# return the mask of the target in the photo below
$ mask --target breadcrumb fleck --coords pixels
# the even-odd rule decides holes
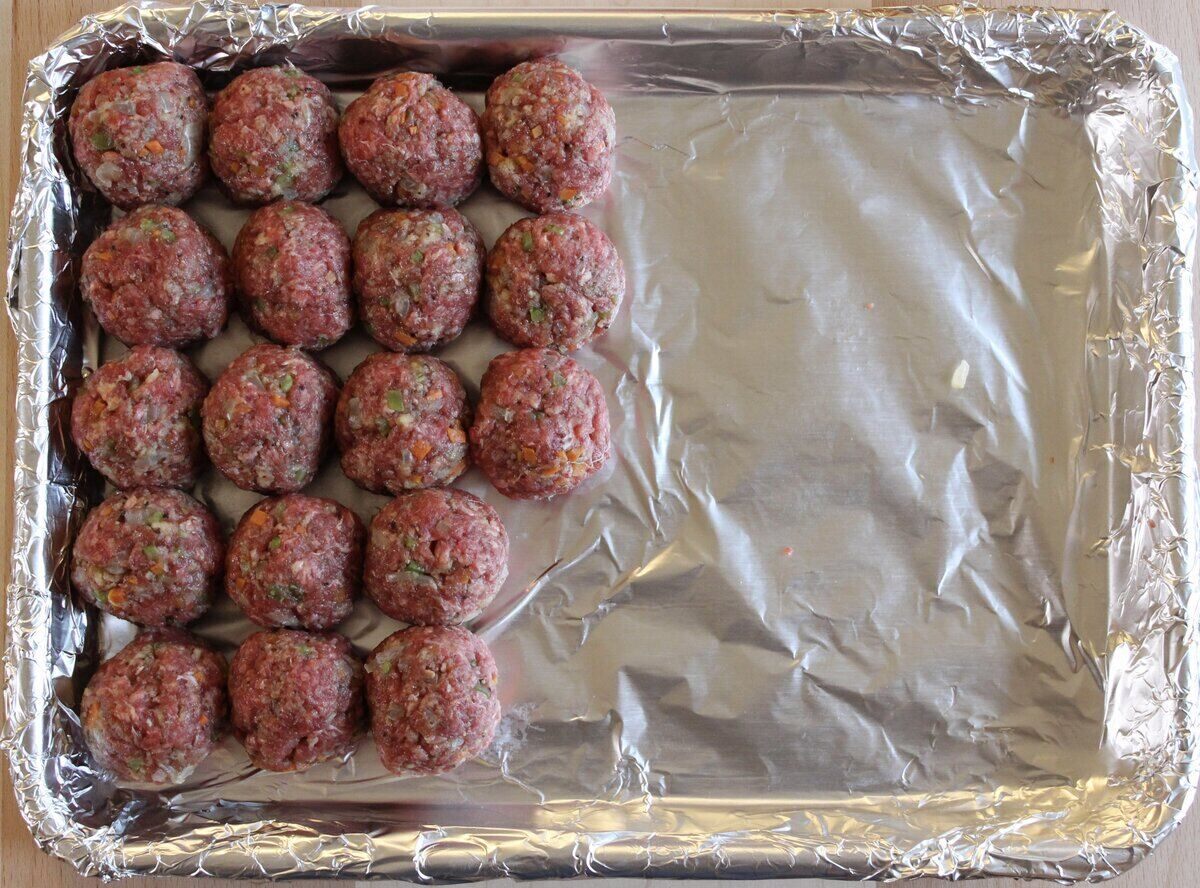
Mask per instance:
[[[951,387],[957,390],[961,390],[965,388],[970,370],[970,365],[966,360],[962,360],[956,367],[951,378]]]

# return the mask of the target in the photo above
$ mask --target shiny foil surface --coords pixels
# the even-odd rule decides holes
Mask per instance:
[[[1177,824],[1195,792],[1198,713],[1192,279],[1196,186],[1191,120],[1175,58],[1111,14],[943,9],[756,14],[328,11],[215,2],[173,7],[147,4],[89,18],[32,62],[24,101],[23,176],[12,219],[8,306],[19,341],[13,582],[9,592],[5,745],[22,811],[40,845],[89,874],[398,877],[428,881],[577,875],[891,878],[998,874],[1073,880],[1104,878],[1134,865]],[[89,761],[75,708],[94,667],[129,638],[131,627],[81,607],[66,579],[73,530],[104,491],[68,439],[69,396],[85,372],[122,348],[101,338],[77,294],[78,257],[110,215],[69,156],[65,115],[80,84],[106,68],[167,57],[195,66],[211,92],[247,67],[290,60],[332,85],[342,107],[380,73],[407,68],[436,72],[478,109],[489,80],[519,60],[553,52],[605,90],[618,114],[617,170],[610,193],[584,211],[613,238],[628,268],[628,296],[609,334],[577,355],[606,388],[615,444],[609,469],[577,494],[545,504],[506,502],[473,470],[460,483],[498,507],[513,539],[510,581],[474,626],[498,658],[505,720],[486,755],[443,778],[398,779],[384,772],[369,738],[354,757],[293,776],[254,771],[232,737],[180,787],[116,785]],[[461,373],[473,398],[486,362],[505,347],[479,320],[441,354]],[[253,629],[227,598],[193,628],[229,654]],[[210,185],[186,207],[229,245],[245,217]],[[491,243],[521,212],[486,186],[462,207]],[[196,490],[229,528],[256,498],[209,473]],[[311,490],[336,497],[369,519],[385,500],[357,491],[331,460]],[[211,378],[252,339],[238,321],[193,356]],[[397,627],[364,601],[342,629],[363,653]],[[351,230],[374,206],[349,178],[326,204]],[[323,355],[343,379],[373,346],[359,331]]]

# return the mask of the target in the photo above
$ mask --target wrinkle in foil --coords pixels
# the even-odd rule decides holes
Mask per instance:
[[[583,875],[903,877],[1009,875],[1071,880],[1110,876],[1136,863],[1176,825],[1193,798],[1196,764],[1194,404],[1191,299],[1196,187],[1191,121],[1174,57],[1111,15],[1093,12],[940,9],[759,14],[324,11],[215,2],[176,7],[144,4],[89,18],[31,63],[24,106],[22,179],[10,230],[9,309],[19,343],[13,579],[9,592],[5,744],[21,808],[39,844],[89,874],[402,877],[426,881]],[[463,484],[499,507],[514,540],[509,585],[474,626],[497,652],[506,718],[486,755],[444,779],[395,780],[383,771],[369,740],[352,759],[293,776],[253,771],[232,737],[180,788],[115,787],[87,759],[73,706],[96,664],[128,639],[129,626],[84,610],[69,594],[65,555],[78,521],[103,492],[67,439],[69,396],[84,371],[121,348],[99,337],[76,292],[77,257],[108,217],[66,150],[65,115],[77,86],[104,68],[165,55],[196,66],[211,91],[244,67],[290,60],[330,82],[343,106],[376,75],[407,66],[439,73],[478,108],[489,79],[523,57],[554,51],[606,90],[617,112],[620,141],[612,191],[585,212],[613,237],[629,271],[629,296],[610,334],[578,356],[607,389],[616,457],[600,482],[552,505],[505,502],[472,471]],[[443,353],[472,389],[501,343],[479,323]],[[209,187],[186,207],[229,244],[245,217]],[[489,243],[520,213],[486,188],[464,206]],[[229,528],[256,498],[210,475],[196,490]],[[228,600],[195,627],[228,653],[252,630]],[[211,378],[252,339],[239,322],[193,356]],[[364,602],[341,628],[364,652],[395,627]],[[360,492],[329,464],[314,487],[371,516],[384,500]],[[325,204],[351,230],[373,206],[349,180]],[[358,333],[323,355],[343,379],[372,346]]]

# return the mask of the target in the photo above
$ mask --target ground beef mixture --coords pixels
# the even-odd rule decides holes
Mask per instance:
[[[571,68],[552,58],[521,63],[495,80],[488,89],[482,123],[486,161],[492,183],[509,198],[537,213],[582,207],[604,193],[612,178],[615,140],[615,114],[603,95]]]
[[[123,357],[102,366],[84,381],[73,401],[71,429],[73,439],[92,465],[114,485],[123,488],[142,486],[191,488],[205,464],[199,428],[199,408],[208,389],[208,382],[188,359],[176,351],[152,346],[137,346]]]
[[[361,223],[354,239],[354,288],[367,331],[382,345],[395,351],[423,351],[443,344],[458,336],[471,316],[478,299],[485,254],[482,238],[472,224],[457,211],[445,207],[432,210],[379,210]]]
[[[354,320],[351,296],[351,244],[340,223],[322,209],[297,201],[286,200],[273,203],[254,212],[238,234],[233,251],[233,265],[237,291],[247,323],[278,343],[320,350],[339,340],[350,328]]]
[[[291,65],[253,69],[235,78],[216,98],[210,119],[209,156],[212,168],[233,200],[240,203],[261,204],[281,198],[314,202],[323,199],[340,180],[343,170],[337,142],[338,111],[328,87]]]
[[[84,84],[72,105],[68,125],[75,159],[102,196],[125,211],[148,203],[179,204],[194,194],[206,178],[208,167],[204,152],[207,100],[199,79],[189,67],[172,62],[162,62],[106,71]]]
[[[345,756],[353,751],[363,719],[363,668],[347,639],[335,633],[313,633],[284,629],[255,632],[240,646],[230,665],[229,688],[232,725],[254,766],[276,772],[301,771],[317,763]]]
[[[113,222],[86,250],[82,261],[80,289],[103,329],[130,346],[141,344],[180,347],[217,336],[227,320],[232,289],[232,274],[225,250],[213,235],[180,210],[165,206],[145,206]]]
[[[367,593],[385,614],[402,622],[423,625],[459,624],[479,614],[494,598],[507,576],[508,535],[495,509],[469,492],[450,488],[415,491],[397,497],[380,510],[371,523],[364,578]]]
[[[478,187],[482,174],[482,153],[478,120],[473,110],[428,73],[402,72],[381,77],[348,107],[339,128],[339,139],[346,165],[371,196],[381,204],[429,208],[460,203]]]
[[[328,630],[349,616],[360,585],[365,528],[355,513],[333,500],[297,494],[262,500],[244,514],[229,542],[225,583],[228,594],[254,623],[266,627],[300,627],[311,630]]]
[[[376,353],[358,366],[347,382],[337,406],[336,431],[343,472],[357,484],[373,492],[399,493],[411,489],[447,485],[466,470],[468,459],[466,429],[471,419],[465,391],[453,369],[438,359],[422,355]]]
[[[210,459],[219,470],[239,487],[266,493],[286,493],[298,491],[314,479],[329,441],[331,420],[338,396],[337,380],[325,366],[301,350],[262,343],[247,350],[227,367],[210,391],[202,407],[203,433]]]
[[[74,543],[71,561],[71,580],[84,599],[109,614],[144,626],[183,625],[206,613],[218,588],[224,555],[223,538],[217,520],[205,507],[180,490],[140,488],[110,496],[88,514]]]
[[[502,494],[517,499],[540,499],[570,492],[605,465],[610,452],[610,432],[606,402],[598,379],[571,359],[552,349],[527,349],[498,355],[490,364],[482,380],[481,397],[470,433],[473,460]]]
[[[497,241],[487,259],[487,310],[499,334],[519,347],[553,347],[572,352],[609,329],[625,291],[624,267],[610,239],[598,228],[581,216],[567,213],[552,213],[539,217],[521,219],[508,228]]]
[[[141,631],[123,650],[100,666],[83,693],[79,711],[85,740],[96,762],[122,780],[162,784],[182,782],[215,748],[226,728],[227,703],[224,660],[198,638],[180,629],[153,629]]]
[[[411,627],[390,635],[376,647],[366,661],[367,693],[373,734],[383,765],[396,775],[445,773],[480,754],[491,742],[501,714],[498,692],[498,673],[493,656],[484,641],[461,627]]]

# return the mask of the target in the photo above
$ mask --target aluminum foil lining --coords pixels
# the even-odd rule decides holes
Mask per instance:
[[[23,175],[12,221],[8,304],[19,342],[13,580],[9,593],[5,743],[21,808],[39,844],[89,874],[399,877],[424,881],[577,875],[890,878],[997,874],[1070,880],[1107,877],[1136,863],[1177,824],[1195,791],[1197,710],[1191,266],[1196,217],[1192,124],[1175,58],[1111,14],[943,9],[762,14],[328,11],[218,3],[130,6],[87,19],[32,62],[24,100]],[[331,83],[343,104],[378,74],[407,67],[439,73],[478,107],[489,79],[524,57],[555,52],[608,92],[621,135],[612,192],[585,212],[613,236],[629,270],[629,298],[610,334],[579,356],[607,388],[617,458],[598,483],[551,505],[505,502],[473,471],[463,483],[499,507],[514,539],[510,583],[476,626],[500,661],[505,722],[487,755],[442,780],[388,777],[368,739],[355,757],[293,777],[254,772],[232,738],[180,788],[113,785],[86,756],[74,707],[96,664],[127,638],[129,628],[81,608],[68,589],[65,554],[84,511],[103,493],[67,438],[69,396],[85,369],[117,347],[99,338],[76,293],[77,258],[109,214],[70,159],[64,119],[78,85],[107,67],[167,56],[195,66],[214,91],[245,67],[290,60]],[[501,343],[480,323],[443,353],[473,387]],[[464,206],[490,243],[519,213],[486,187]],[[209,188],[188,206],[228,244],[244,218]],[[196,628],[229,653],[251,628],[225,601]],[[197,490],[229,526],[254,498],[210,477]],[[382,500],[359,493],[331,463],[314,487],[371,516]],[[343,629],[363,651],[396,627],[363,603]],[[251,337],[239,324],[195,356],[213,376]],[[348,180],[327,204],[351,229],[372,205]],[[343,378],[371,346],[359,336],[326,353]]]

